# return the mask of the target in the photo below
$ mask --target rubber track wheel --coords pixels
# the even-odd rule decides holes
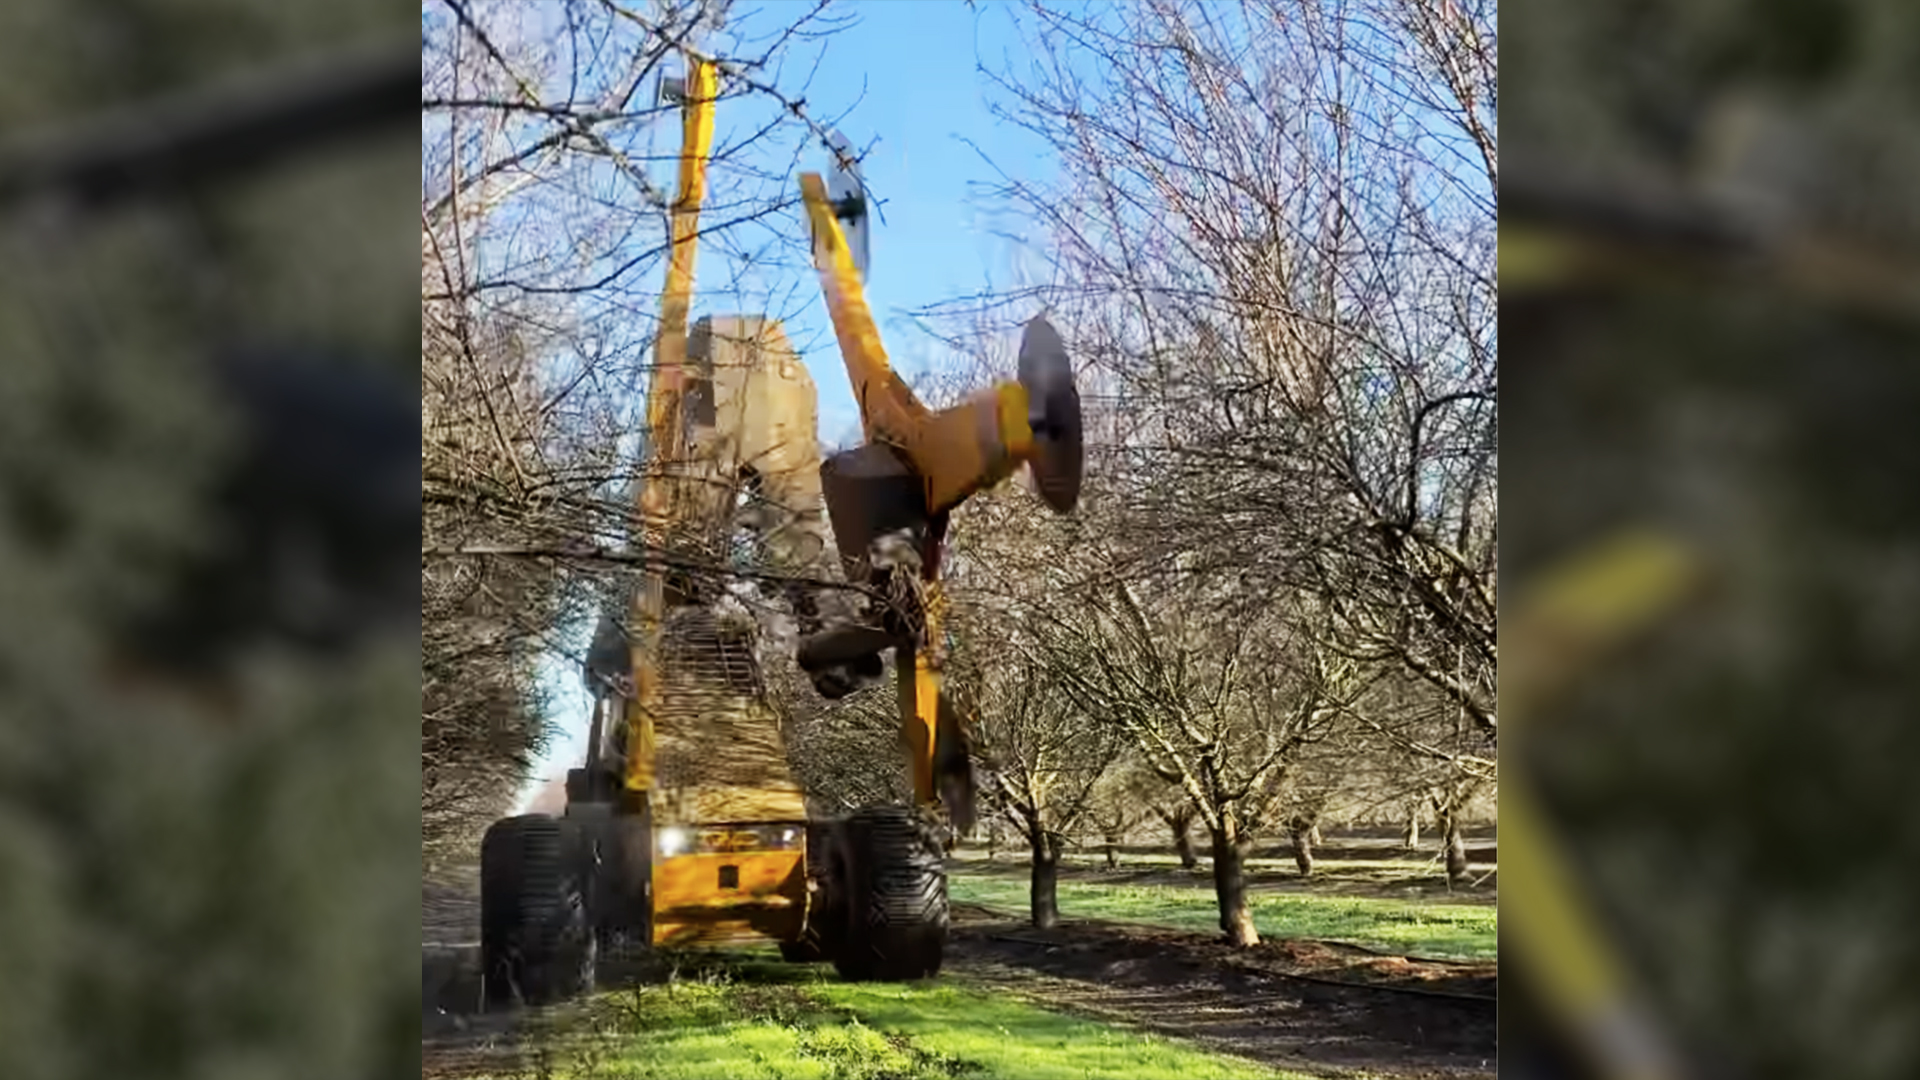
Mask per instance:
[[[833,959],[840,976],[851,981],[908,981],[934,977],[941,968],[950,922],[947,880],[943,854],[925,833],[912,810],[904,807],[889,806],[864,809],[849,817],[845,836],[852,849],[848,937]]]
[[[584,830],[547,815],[525,815],[497,821],[484,836],[481,849],[481,904],[483,980],[488,1007],[504,1007],[518,1001],[537,1006],[588,993],[593,989],[596,951],[586,905],[588,860]]]

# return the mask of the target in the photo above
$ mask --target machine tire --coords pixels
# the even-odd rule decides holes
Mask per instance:
[[[945,855],[912,809],[883,805],[858,811],[845,822],[841,875],[845,885],[845,934],[834,943],[832,959],[838,974],[849,981],[908,981],[933,977],[941,969],[950,921]]]
[[[481,845],[481,951],[484,997],[489,1009],[521,1004],[541,1005],[588,993],[593,989],[597,949],[588,904],[593,856],[590,835],[577,823],[542,815],[525,815],[499,820],[487,830]]]

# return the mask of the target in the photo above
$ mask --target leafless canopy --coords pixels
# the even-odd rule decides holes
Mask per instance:
[[[1024,291],[942,307],[936,317],[1042,302],[1056,310],[1124,426],[1114,432],[1112,468],[1131,524],[1138,570],[1234,576],[1253,600],[1303,590],[1327,613],[1328,644],[1356,660],[1397,662],[1459,704],[1490,739],[1497,726],[1495,588],[1497,49],[1491,9],[1434,0],[1151,2],[1088,11],[1035,4],[1027,16],[1033,62],[1000,78],[1003,116],[1044,138],[1058,155],[1059,175],[1046,185],[1009,178],[994,194],[1033,225],[1032,245],[1049,259],[1051,281]]]

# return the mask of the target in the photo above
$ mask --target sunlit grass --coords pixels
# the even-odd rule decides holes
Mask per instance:
[[[781,964],[766,947],[688,955],[690,962],[672,982],[604,993],[565,1026],[575,1034],[550,1043],[564,1048],[533,1071],[565,1080],[696,1080],[715,1076],[812,1080],[944,1080],[950,1078],[1061,1080],[1138,1077],[1180,1080],[1284,1080],[1297,1075],[1201,1049],[1190,1043],[1050,1011],[1003,990],[987,993],[953,977],[922,984],[845,984],[826,967]],[[1496,913],[1492,905],[1338,895],[1302,889],[1250,894],[1254,923],[1265,937],[1348,941],[1396,953],[1488,960],[1496,956]],[[1064,916],[1143,922],[1212,934],[1218,926],[1210,878],[1200,872],[1189,883],[1131,884],[1078,875],[1061,880],[1059,895]],[[952,868],[951,897],[1019,914],[1027,910],[1027,880],[1014,864],[970,864],[963,859]],[[1342,861],[1340,874],[1408,874],[1407,859]],[[1131,856],[1121,870],[1142,868],[1140,856]]]
[[[1001,994],[992,997],[945,982],[920,988],[880,985],[824,984],[823,996],[857,1013],[866,1024],[909,1036],[913,1043],[983,1067],[972,1075],[1042,1080],[1079,1080],[1086,1077],[1195,1078],[1275,1078],[1289,1075],[1256,1064],[1206,1053],[1148,1034],[1093,1023],[1032,1007]]]
[[[1493,906],[1300,893],[1251,892],[1248,899],[1255,927],[1263,936],[1344,941],[1405,954],[1467,959],[1494,959],[1497,954],[1497,913]],[[1207,933],[1218,932],[1220,916],[1210,880],[1201,875],[1190,885],[1130,885],[1063,879],[1057,888],[1062,916],[1142,922]],[[957,866],[949,887],[954,901],[982,904],[1015,913],[1025,913],[1029,906],[1028,883],[1021,877],[978,874]]]
[[[754,951],[729,958],[714,977],[605,993],[590,1005],[572,1049],[551,1066],[551,1075],[576,1080],[609,1077],[655,1080],[702,1080],[722,1076],[744,1080],[939,1080],[951,1077],[1017,1080],[1093,1080],[1137,1077],[1164,1080],[1284,1080],[1299,1075],[1200,1050],[1166,1038],[1053,1013],[1002,994],[990,995],[948,980],[919,984],[849,984],[838,982],[827,969],[773,964]]]

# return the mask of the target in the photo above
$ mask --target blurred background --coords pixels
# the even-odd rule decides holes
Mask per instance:
[[[1920,10],[1904,2],[1776,0],[1580,4],[1565,0],[1516,0],[1504,9],[1507,160],[1501,219],[1502,321],[1512,365],[1502,425],[1507,586],[1508,680],[1577,659],[1580,677],[1509,709],[1508,794],[1528,791],[1628,980],[1637,1011],[1678,1055],[1680,1076],[1893,1076],[1920,1075],[1920,1026],[1913,1023],[1916,817],[1907,784],[1920,744],[1915,726],[1916,486],[1920,317]],[[1571,655],[1569,640],[1525,619],[1552,574],[1627,533],[1673,545],[1697,571],[1698,589],[1672,595],[1627,649],[1604,656]],[[1633,1076],[1621,1062],[1583,1061],[1526,973],[1574,966],[1572,946],[1537,958],[1503,937],[1502,1074]],[[1512,881],[1503,916],[1524,919]]]
[[[0,509],[0,1051],[0,1076],[317,1077],[407,1075],[414,1063],[416,646],[417,315],[413,303],[413,46],[409,11],[393,4],[20,0],[0,15]]]
[[[411,397],[416,381],[411,43],[407,9],[356,0],[292,5],[236,0],[17,0],[0,11],[0,227],[8,261],[0,303],[0,928],[0,1076],[272,1077],[406,1074],[414,1062],[416,599]],[[1519,345],[1504,421],[1509,610],[1526,610],[1531,587],[1624,529],[1652,530],[1698,562],[1701,584],[1633,645],[1526,711],[1507,763],[1528,783],[1642,1008],[1698,1075],[1910,1076],[1920,1072],[1920,1025],[1911,1024],[1916,818],[1905,783],[1920,744],[1909,720],[1919,562],[1913,507],[1920,301],[1920,10],[1897,0],[1680,0],[1607,5],[1521,0],[1504,11],[1508,85],[1503,321]],[[1606,1074],[1511,980],[1502,1037],[1512,1075]],[[1510,637],[1510,666],[1549,664],[1546,638]]]

